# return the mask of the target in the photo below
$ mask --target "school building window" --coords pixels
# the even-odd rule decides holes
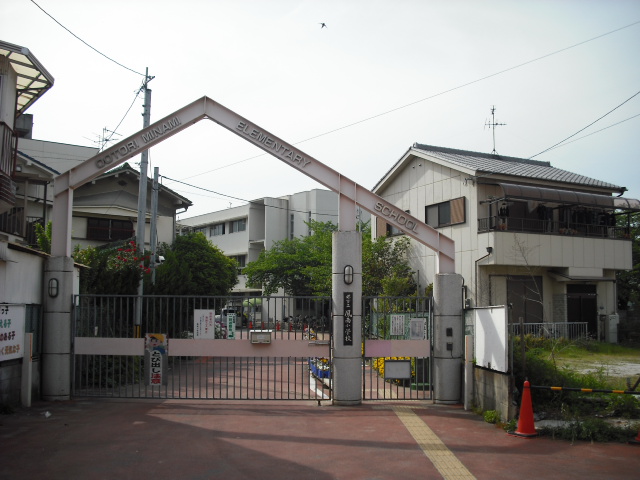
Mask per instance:
[[[230,222],[230,233],[234,233],[247,230],[246,229],[246,218],[242,218],[242,219],[235,220]]]
[[[219,223],[221,224],[216,224],[211,226],[210,229],[210,236],[215,236],[224,235],[225,233],[225,224],[223,223]]]

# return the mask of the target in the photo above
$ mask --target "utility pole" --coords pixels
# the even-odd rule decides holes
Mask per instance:
[[[139,256],[144,258],[145,242],[146,208],[147,198],[148,150],[144,150],[141,155],[138,208],[136,239],[136,244]],[[147,67],[144,82],[142,88],[144,92],[143,121],[143,128],[149,127],[150,123],[151,91],[148,87],[148,82],[154,78],[148,75],[148,69]],[[138,300],[136,308],[136,315],[134,329],[134,336],[139,339],[141,335],[142,303],[143,289],[143,281],[141,277],[138,287]],[[140,264],[143,264],[143,259]]]
[[[157,227],[158,205],[158,194],[159,186],[158,182],[159,176],[159,167],[154,167],[154,174],[152,186],[151,211],[150,242],[151,257],[150,261],[151,273],[151,282],[155,285],[156,270],[158,257],[157,250]]]

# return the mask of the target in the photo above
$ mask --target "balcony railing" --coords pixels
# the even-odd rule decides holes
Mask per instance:
[[[42,217],[26,217],[26,230],[24,227],[24,223],[25,219],[24,214],[24,209],[20,208],[14,208],[7,212],[0,214],[0,232],[8,233],[16,236],[23,237],[25,242],[31,246],[37,246],[37,239],[35,231],[35,225],[38,224],[44,225],[44,221]]]
[[[552,339],[558,339],[562,338],[570,340],[575,340],[587,337],[587,322],[562,322],[556,323],[547,322],[543,323],[509,324],[511,335],[519,336],[523,334],[538,337]]]
[[[630,239],[629,229],[625,227],[578,223],[571,223],[549,220],[492,216],[493,217],[482,218],[478,220],[478,233],[497,231],[505,231],[521,233],[531,233],[557,235],[619,239]]]

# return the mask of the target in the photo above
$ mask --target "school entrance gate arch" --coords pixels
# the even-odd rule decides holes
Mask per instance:
[[[438,253],[438,275],[455,275],[455,247],[453,241],[413,216],[398,209],[392,204],[264,129],[207,97],[202,97],[55,178],[52,220],[52,257],[45,268],[45,283],[55,278],[59,283],[59,295],[45,300],[45,318],[43,334],[43,397],[52,400],[69,398],[71,381],[71,318],[74,268],[71,256],[71,222],[74,189],[203,119],[211,120],[339,194],[339,230],[333,235],[332,284],[332,309],[334,344],[332,361],[334,370],[333,402],[342,405],[358,404],[363,400],[358,381],[361,371],[362,278],[360,233],[356,231],[356,205],[379,217]],[[449,349],[453,339],[439,338],[446,328],[447,333],[461,331],[459,300],[453,295],[443,295],[448,288],[440,288],[437,280],[434,284],[435,308],[434,351],[435,387],[443,402],[459,400],[459,380],[449,387],[443,381],[445,368],[455,374],[460,358],[456,353],[461,350],[461,334],[456,336],[460,348]],[[353,274],[346,284],[345,271],[348,266]],[[447,344],[447,351],[439,352],[439,344]]]

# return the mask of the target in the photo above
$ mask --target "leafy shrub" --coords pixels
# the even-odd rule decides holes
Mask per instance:
[[[596,442],[608,442],[612,441],[619,442],[626,442],[637,434],[637,427],[629,426],[621,427],[610,424],[599,418],[587,418],[581,421],[576,420],[563,426],[555,427],[545,427],[538,430],[541,435],[548,435],[557,438],[573,441],[578,440]]]
[[[500,412],[499,412],[495,410],[487,410],[489,411],[485,411],[483,415],[484,421],[491,424],[495,424],[500,422],[501,418]]]

